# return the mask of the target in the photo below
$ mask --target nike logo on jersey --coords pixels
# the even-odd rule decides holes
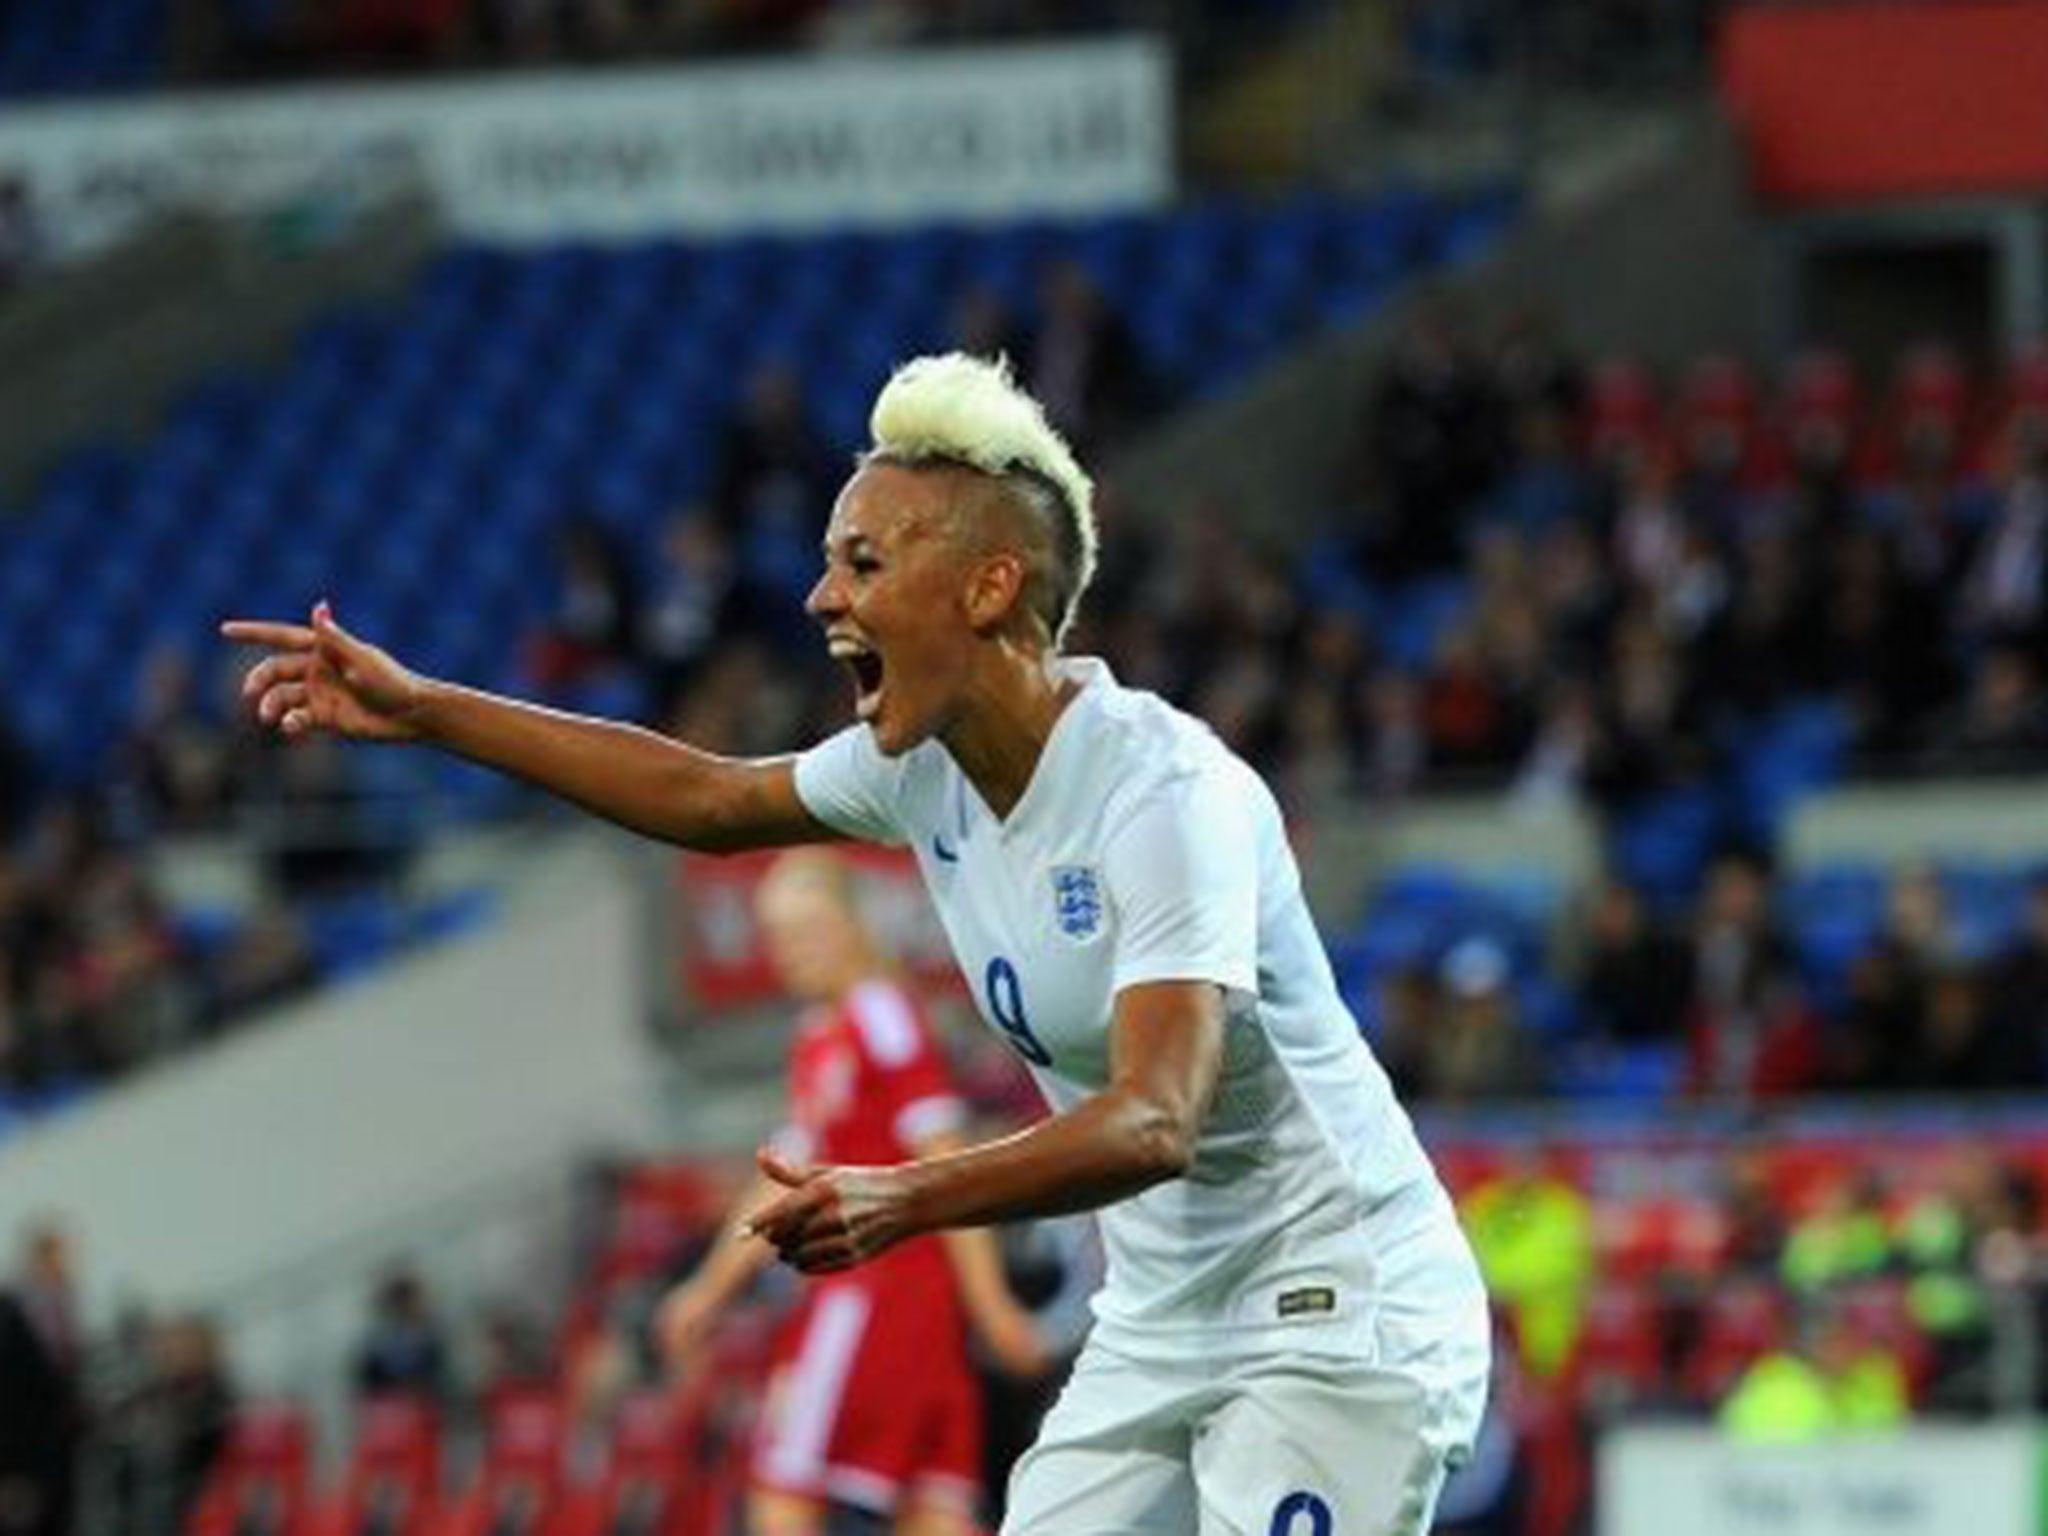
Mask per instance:
[[[932,839],[932,847],[934,854],[942,863],[959,863],[959,855],[956,849],[945,840],[942,834],[934,833]]]

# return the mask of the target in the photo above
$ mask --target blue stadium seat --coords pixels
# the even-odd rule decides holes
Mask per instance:
[[[305,913],[308,935],[317,968],[323,980],[336,983],[359,977],[374,969],[398,949],[403,933],[403,916],[395,901],[380,893],[367,892],[338,897],[310,905]]]
[[[1677,911],[1695,892],[1724,825],[1720,805],[1712,788],[1698,787],[1668,791],[1618,817],[1611,831],[1610,856],[1615,869],[1626,882],[1639,890],[1656,910],[1668,914]]]

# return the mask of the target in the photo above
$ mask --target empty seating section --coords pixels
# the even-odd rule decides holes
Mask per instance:
[[[140,88],[156,84],[163,70],[170,22],[170,0],[94,0],[89,4],[60,0],[10,0],[0,6],[0,102],[18,98]]]

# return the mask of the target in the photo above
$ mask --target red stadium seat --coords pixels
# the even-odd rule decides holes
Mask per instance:
[[[1825,421],[1852,430],[1861,411],[1861,389],[1854,369],[1845,356],[1829,349],[1814,349],[1801,354],[1792,361],[1785,383],[1783,410],[1795,425],[1803,420]]]
[[[1595,1239],[1600,1272],[1618,1281],[1642,1281],[1673,1274],[1710,1275],[1717,1269],[1727,1241],[1727,1214],[1717,1205],[1702,1198],[1675,1198],[1603,1204],[1596,1210]]]
[[[410,1536],[430,1530],[439,1512],[442,1456],[438,1415],[430,1405],[416,1398],[396,1396],[368,1399],[359,1414],[350,1468],[341,1489],[322,1504],[312,1524],[311,1536],[355,1536],[372,1527],[384,1536]]]
[[[1876,457],[1881,477],[1896,478],[1908,468],[1917,454],[1932,454],[1934,463],[1945,464],[1951,472],[1972,473],[1981,470],[1984,445],[1970,378],[1959,356],[1945,344],[1931,343],[1913,349],[1902,358],[1895,374]]]
[[[1624,450],[1647,451],[1657,443],[1662,433],[1662,409],[1654,380],[1642,365],[1629,358],[1610,358],[1602,361],[1591,374],[1587,406],[1589,446],[1596,459],[1607,459]]]
[[[1697,359],[1688,370],[1679,396],[1675,440],[1686,469],[1730,477],[1737,483],[1754,487],[1770,481],[1782,468],[1769,436],[1763,429],[1757,385],[1747,365],[1733,356],[1716,354]]]
[[[1759,1282],[1736,1282],[1710,1288],[1701,1299],[1698,1337],[1683,1370],[1685,1393],[1696,1403],[1709,1406],[1719,1402],[1739,1375],[1756,1360],[1785,1342],[1789,1322],[1786,1300],[1774,1286]]]
[[[1587,1409],[1602,1412],[1652,1400],[1664,1393],[1664,1330],[1662,1305],[1648,1287],[1632,1284],[1605,1284],[1594,1289],[1588,1296],[1573,1360],[1567,1372],[1573,1396]]]
[[[249,1405],[238,1412],[224,1448],[187,1522],[187,1536],[301,1536],[306,1521],[311,1437],[307,1414],[294,1404],[270,1403]]]
[[[572,1491],[550,1536],[610,1536],[626,1530],[637,1536],[699,1536],[710,1532],[697,1498],[701,1477],[692,1464],[692,1426],[686,1406],[670,1393],[650,1392],[632,1395],[620,1405],[604,1474],[595,1486]]]
[[[548,1391],[505,1395],[490,1411],[483,1463],[473,1487],[453,1504],[432,1527],[434,1536],[552,1536],[563,1509],[566,1419],[559,1397]]]

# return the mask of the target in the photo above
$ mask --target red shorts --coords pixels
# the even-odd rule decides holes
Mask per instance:
[[[869,1286],[827,1283],[815,1287],[778,1337],[754,1443],[751,1475],[762,1488],[889,1512],[901,1501],[945,1503],[972,1513],[979,1504],[982,1473],[982,1409],[978,1383],[969,1365],[956,1306],[931,1306]]]

